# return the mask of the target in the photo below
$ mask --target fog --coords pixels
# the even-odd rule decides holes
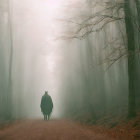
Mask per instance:
[[[13,77],[14,82],[13,93],[13,100],[15,100],[16,104],[14,104],[16,113],[19,108],[20,101],[15,97],[21,94],[20,100],[22,101],[21,109],[23,109],[23,115],[21,112],[21,115],[30,117],[36,117],[41,116],[40,105],[41,97],[44,93],[46,89],[52,97],[54,104],[53,116],[60,117],[60,111],[59,106],[60,102],[59,91],[59,87],[62,82],[59,76],[60,74],[61,68],[59,68],[61,61],[61,55],[60,49],[61,45],[60,41],[56,41],[56,37],[58,36],[60,31],[62,30],[58,20],[62,15],[63,17],[62,10],[62,1],[56,1],[52,2],[51,0],[45,1],[35,0],[37,1],[29,0],[21,2],[22,1],[13,1],[12,10],[12,16],[13,28],[15,28],[14,35],[14,59],[20,58],[21,60],[13,62],[14,63],[13,74],[15,77]],[[19,77],[16,76],[17,71],[21,72]]]
[[[84,18],[102,9],[102,6],[98,5],[93,9],[90,9],[90,1],[83,0],[82,2],[78,0],[28,0],[21,1],[17,0],[1,0],[0,3],[0,36],[1,34],[0,43],[0,76],[2,77],[0,81],[1,104],[3,107],[0,111],[3,115],[5,111],[3,108],[7,106],[5,102],[10,101],[6,98],[11,98],[11,104],[12,116],[15,118],[41,118],[42,114],[40,108],[40,104],[41,98],[46,90],[52,98],[54,105],[52,116],[56,118],[66,117],[87,116],[97,117],[101,116],[106,112],[110,113],[111,111],[116,110],[111,114],[120,113],[127,114],[128,98],[128,76],[127,59],[126,55],[121,59],[117,60],[123,52],[124,55],[126,50],[125,25],[120,21],[112,22],[100,31],[91,34],[87,36],[81,36],[86,30],[80,30],[79,36],[75,37],[75,32],[78,28],[78,23],[84,20]],[[8,90],[8,80],[10,67],[9,63],[12,58],[11,81],[10,94]],[[10,57],[11,50],[10,49],[12,45],[12,57]],[[97,31],[100,25],[97,25],[95,28]],[[122,11],[119,15],[123,15]],[[7,9],[10,9],[9,14]],[[74,19],[75,23],[72,22]]]

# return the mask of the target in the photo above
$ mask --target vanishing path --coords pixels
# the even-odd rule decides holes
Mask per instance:
[[[38,120],[24,120],[26,121],[17,122],[8,127],[3,130],[0,130],[0,140],[115,140],[101,134],[97,134],[92,130],[87,127],[74,122],[68,121],[52,120],[48,121]]]

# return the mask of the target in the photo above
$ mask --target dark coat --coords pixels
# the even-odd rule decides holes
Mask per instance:
[[[40,105],[42,113],[45,115],[50,115],[52,111],[53,107],[53,103],[51,98],[48,94],[44,94],[46,95],[43,95],[41,101],[41,105]]]

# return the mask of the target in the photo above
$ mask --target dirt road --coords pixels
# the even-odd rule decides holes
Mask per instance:
[[[0,140],[115,140],[101,134],[97,134],[92,130],[87,127],[74,122],[68,121],[52,120],[48,121],[38,120],[24,120],[26,121],[16,122],[2,130],[0,130]]]

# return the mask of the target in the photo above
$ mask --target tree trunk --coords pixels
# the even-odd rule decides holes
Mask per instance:
[[[9,37],[10,50],[9,63],[9,71],[8,82],[7,97],[7,106],[6,115],[6,119],[11,120],[12,118],[12,74],[13,58],[13,34],[12,27],[11,12],[11,0],[8,0],[8,21]]]
[[[131,118],[135,116],[136,116],[135,105],[136,107],[135,98],[135,43],[134,28],[131,15],[130,6],[129,0],[125,0],[124,9],[125,13],[125,17],[126,31],[128,47],[128,71],[129,87],[128,104],[128,117]]]

